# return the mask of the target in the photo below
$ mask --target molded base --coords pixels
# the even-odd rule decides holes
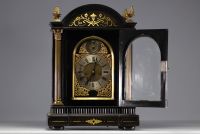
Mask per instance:
[[[64,128],[64,126],[118,126],[119,129],[124,130],[134,130],[136,126],[139,126],[139,116],[137,115],[133,115],[113,114],[109,114],[105,115],[101,114],[82,114],[78,115],[74,114],[52,114],[48,115],[48,124],[50,129],[57,130],[63,130]]]

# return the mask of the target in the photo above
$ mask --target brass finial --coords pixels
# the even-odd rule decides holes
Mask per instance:
[[[61,18],[61,11],[60,7],[56,6],[53,10],[52,15],[53,13],[53,21],[56,22],[60,22],[61,21],[60,16]]]
[[[122,15],[125,19],[127,23],[129,23],[133,22],[132,16],[133,18],[135,16],[135,12],[133,6],[133,5],[130,7],[125,9]]]

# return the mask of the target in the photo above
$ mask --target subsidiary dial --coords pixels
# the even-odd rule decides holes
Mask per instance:
[[[101,42],[97,40],[89,40],[91,41],[87,41],[86,46],[87,51],[92,54],[94,54],[98,52],[101,48]]]

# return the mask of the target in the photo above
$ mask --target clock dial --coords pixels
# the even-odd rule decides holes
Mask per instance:
[[[72,95],[73,100],[113,100],[114,98],[114,57],[112,48],[108,42],[102,38],[95,36],[90,36],[85,38],[84,38],[78,42],[74,49],[73,54],[73,80],[72,84],[73,88]]]
[[[76,67],[76,75],[77,79],[81,86],[82,86],[88,89],[93,90],[97,90],[105,86],[111,78],[111,67],[110,67],[108,62],[102,57],[97,55],[89,55],[81,59],[80,60],[77,64]]]

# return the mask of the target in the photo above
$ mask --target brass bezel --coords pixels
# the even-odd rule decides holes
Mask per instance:
[[[73,78],[72,83],[72,100],[114,100],[114,56],[112,48],[110,44],[104,39],[97,36],[90,36],[85,38],[84,38],[77,43],[73,51],[73,67],[72,78],[73,76],[72,80]],[[101,41],[109,48],[111,55],[112,64],[110,65],[112,65],[111,68],[111,75],[112,75],[111,77],[112,93],[111,97],[107,98],[109,97],[105,98],[107,97],[76,97],[74,96],[74,92],[75,88],[74,90],[75,82],[74,84],[75,80],[75,57],[77,49],[84,41],[88,40],[89,39],[96,39]]]

